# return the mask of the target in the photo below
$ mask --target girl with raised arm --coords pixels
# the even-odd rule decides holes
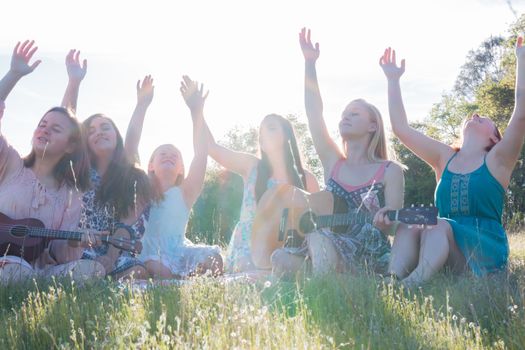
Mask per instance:
[[[82,139],[80,125],[70,110],[62,107],[55,107],[48,110],[40,120],[33,134],[31,153],[23,159],[7,142],[4,136],[0,133],[0,212],[12,219],[34,218],[39,220],[49,229],[75,231],[79,222],[82,191],[87,190],[89,183],[89,170],[88,156]],[[9,256],[0,257],[0,278],[2,282],[12,282],[34,277],[66,276],[72,271],[74,279],[105,274],[103,267],[95,262],[78,261],[84,248],[91,241],[96,244],[97,238],[92,234],[86,234],[80,244],[72,241],[53,240],[48,244],[48,248],[34,261],[26,261],[19,257]],[[19,80],[24,76],[31,73],[40,64],[40,60],[29,63],[37,48],[32,40],[16,44],[12,57],[10,70],[0,82],[0,121],[4,111],[4,101]]]
[[[305,61],[305,104],[309,125],[315,148],[318,153],[323,166],[326,189],[333,193],[336,207],[342,202],[349,210],[356,209],[371,213],[374,217],[374,221],[369,223],[350,225],[344,233],[335,233],[328,229],[324,229],[308,234],[306,240],[306,254],[311,260],[313,274],[322,274],[330,272],[348,272],[368,269],[378,272],[386,271],[390,255],[390,246],[386,235],[394,230],[393,223],[383,216],[386,208],[397,209],[402,208],[404,181],[402,169],[399,165],[388,160],[386,140],[380,113],[376,107],[362,99],[353,100],[344,108],[339,125],[339,131],[343,141],[342,151],[330,136],[323,115],[323,104],[320,93],[315,65],[320,53],[319,44],[312,45],[309,32],[304,27],[298,36]],[[279,274],[293,272],[300,268],[306,259],[299,254],[291,254],[282,249],[273,254],[274,272]]]
[[[92,187],[83,195],[81,212],[80,227],[84,229],[89,229],[109,231],[116,238],[141,239],[144,232],[144,222],[147,218],[149,204],[151,200],[157,198],[144,171],[136,167],[134,160],[125,149],[123,139],[114,122],[104,114],[94,114],[85,120],[82,124],[91,163],[91,170],[90,175]],[[100,262],[105,268],[107,275],[117,279],[126,278],[132,275],[136,278],[141,279],[149,276],[143,263],[129,252],[124,252],[108,243],[93,248],[85,249],[81,258]],[[79,88],[87,67],[86,61],[81,67],[77,54],[73,58],[66,62],[68,68],[69,82],[63,101],[63,105],[76,107]],[[151,77],[147,75],[141,83],[137,82],[137,104],[132,116],[132,120],[143,118],[153,98],[154,90]]]
[[[157,192],[161,194],[161,200],[152,204],[148,219],[145,224],[145,234],[143,238],[143,248],[139,258],[145,265],[149,274],[155,278],[182,278],[193,275],[201,274],[208,271],[215,275],[222,273],[222,259],[218,246],[195,245],[184,236],[191,208],[200,194],[203,186],[207,160],[207,149],[206,130],[203,124],[203,113],[204,103],[207,95],[203,94],[202,84],[200,90],[197,83],[185,76],[181,85],[181,93],[191,112],[193,123],[194,157],[189,169],[188,176],[185,178],[183,158],[179,150],[171,144],[160,145],[152,154],[148,164],[148,173],[153,186]],[[134,155],[138,154],[138,146],[140,139],[143,122],[143,118],[134,120],[130,123],[126,140],[126,147],[129,154]]]
[[[421,229],[404,227],[396,234],[390,273],[408,285],[417,285],[429,279],[437,272],[446,266],[459,273],[468,269],[478,276],[506,269],[509,252],[507,237],[501,223],[502,210],[506,190],[523,144],[525,132],[525,51],[523,39],[519,36],[516,47],[517,66],[515,108],[503,138],[492,119],[474,114],[465,121],[462,128],[462,143],[459,149],[444,144],[425,135],[409,126],[403,104],[399,81],[405,70],[405,60],[397,67],[395,51],[388,48],[380,59],[380,64],[388,80],[388,93],[390,117],[393,131],[406,146],[434,169],[438,183],[435,193],[435,200],[440,216],[437,226]]]
[[[259,141],[260,157],[245,153],[231,150],[216,143],[207,126],[208,138],[208,151],[210,156],[225,168],[242,176],[244,183],[244,188],[240,218],[232,234],[227,251],[225,263],[225,272],[241,272],[258,270],[252,259],[252,249],[251,245],[253,224],[258,202],[267,190],[281,184],[289,184],[310,192],[319,192],[319,186],[314,175],[303,167],[300,154],[292,125],[286,118],[276,114],[270,114],[265,117],[259,126]]]

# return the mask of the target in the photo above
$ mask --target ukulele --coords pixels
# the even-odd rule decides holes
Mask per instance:
[[[34,261],[42,252],[46,246],[46,239],[60,239],[80,241],[85,233],[50,229],[45,228],[44,224],[39,219],[30,218],[15,220],[0,212],[0,256],[12,255],[20,257],[28,261]],[[100,235],[102,243],[108,243],[119,249],[128,251],[139,254],[142,249],[142,243],[136,239],[128,239],[121,237],[113,237],[110,235]],[[122,225],[117,225],[116,230],[127,229]]]
[[[286,184],[277,186],[265,192],[259,201],[255,215],[252,231],[251,245],[252,259],[255,265],[260,268],[271,268],[270,257],[274,250],[285,245],[292,246],[299,246],[306,234],[322,228],[329,228],[336,233],[342,233],[347,232],[348,226],[359,223],[372,223],[373,215],[367,211],[349,210],[345,202],[336,199],[330,191],[322,191],[311,194],[290,185]],[[391,221],[397,221],[408,224],[425,225],[436,225],[438,212],[437,207],[412,207],[388,211],[386,214]]]

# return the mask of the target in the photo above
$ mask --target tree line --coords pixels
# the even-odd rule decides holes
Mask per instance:
[[[477,48],[470,50],[451,90],[443,94],[440,101],[434,104],[427,117],[412,126],[435,138],[450,144],[456,143],[459,137],[463,120],[474,112],[491,117],[503,134],[511,115],[514,104],[515,61],[514,48],[517,35],[525,32],[525,14],[508,28],[507,33],[485,39]],[[225,170],[215,163],[211,163],[208,169],[203,191],[193,208],[187,230],[187,237],[193,240],[209,244],[227,244],[234,227],[239,218],[243,192],[243,182],[240,176]],[[432,169],[399,142],[396,138],[391,138],[391,145],[398,161],[407,166],[405,174],[405,205],[432,204],[436,182]],[[525,147],[521,152],[508,189],[502,222],[508,231],[516,231],[523,228],[525,207]],[[313,146],[307,124],[294,115],[286,116],[294,126],[299,145],[303,153],[305,166],[323,183],[322,166]],[[223,145],[234,150],[257,154],[258,150],[258,132],[256,127],[242,128],[237,126],[230,130],[222,141]]]

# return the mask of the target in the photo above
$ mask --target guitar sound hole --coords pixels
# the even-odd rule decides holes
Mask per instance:
[[[312,211],[309,211],[302,215],[302,216],[299,223],[299,227],[300,231],[304,234],[313,232],[316,229],[317,217]]]
[[[19,238],[26,236],[28,233],[28,227],[19,225],[15,226],[13,226],[10,231],[10,234],[16,237],[20,237]]]

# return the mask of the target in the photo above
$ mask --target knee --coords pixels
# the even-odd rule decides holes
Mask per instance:
[[[419,227],[411,225],[409,225],[401,223],[396,230],[395,234],[395,238],[398,237],[406,237],[414,239],[415,238],[419,238],[423,230]]]
[[[33,271],[26,267],[16,263],[9,263],[0,268],[0,285],[4,285],[21,282],[21,281],[29,279],[34,276]]]
[[[287,261],[288,255],[286,252],[281,249],[276,249],[272,254],[270,258],[272,267],[281,267],[285,265]]]
[[[321,233],[319,232],[313,232],[309,234],[308,234],[307,238],[306,238],[309,249],[312,248],[318,248],[323,246],[328,240],[328,238]]]
[[[307,237],[307,242],[308,250],[311,256],[321,253],[327,254],[326,253],[331,244],[331,242],[326,236],[319,232],[312,232],[314,233],[310,233]]]
[[[91,260],[79,260],[74,268],[73,275],[81,275],[79,277],[86,278],[90,277],[99,278],[106,276],[106,271],[103,265],[97,261]]]
[[[423,240],[432,239],[448,239],[450,236],[452,232],[450,225],[446,220],[443,220],[439,219],[437,225],[427,229],[423,230],[421,239]]]

